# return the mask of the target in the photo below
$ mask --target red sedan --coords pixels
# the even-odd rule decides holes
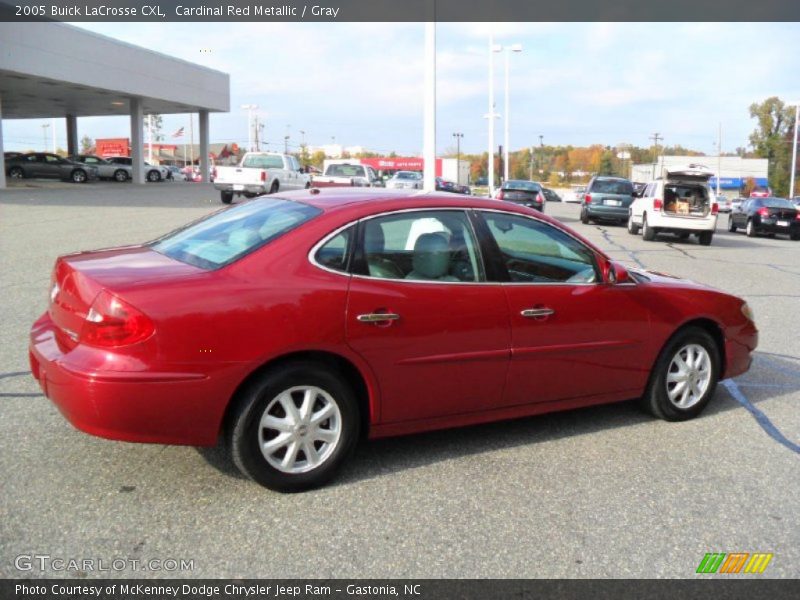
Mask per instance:
[[[653,414],[671,421],[696,417],[711,399],[718,381],[747,371],[758,334],[745,301],[699,284],[656,273],[625,269],[570,229],[532,209],[508,203],[442,194],[423,194],[389,190],[329,188],[262,197],[227,208],[147,244],[59,257],[53,272],[49,310],[32,326],[30,366],[42,389],[74,426],[89,433],[118,440],[214,446],[222,435],[241,471],[266,487],[286,491],[316,487],[332,477],[363,434],[374,438],[464,425],[639,398]]]

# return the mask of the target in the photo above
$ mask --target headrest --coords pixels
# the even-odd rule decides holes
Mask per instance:
[[[367,223],[364,233],[364,250],[366,254],[382,253],[384,250],[385,240],[382,228],[381,226],[375,223]]]
[[[415,244],[413,258],[413,270],[418,274],[426,278],[433,279],[437,279],[447,274],[450,264],[450,259],[449,244],[446,236],[441,233],[427,233],[419,236]]]

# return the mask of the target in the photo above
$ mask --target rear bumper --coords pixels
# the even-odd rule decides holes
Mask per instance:
[[[785,220],[790,224],[783,226],[778,225],[778,219],[774,219],[766,220],[762,219],[760,223],[755,226],[756,231],[761,232],[791,235],[792,234],[800,234],[800,223],[797,219]]]
[[[230,192],[236,194],[244,194],[244,193],[261,195],[266,193],[266,188],[262,185],[257,185],[241,184],[243,185],[228,183],[219,183],[215,182],[214,185],[215,189],[226,192]]]
[[[648,224],[652,227],[665,231],[688,231],[692,232],[711,231],[715,231],[717,223],[717,215],[710,214],[705,217],[684,216],[673,214],[669,214],[659,211],[647,213]]]
[[[80,346],[65,354],[56,342],[55,327],[46,313],[33,325],[30,335],[29,358],[32,375],[39,383],[44,393],[72,425],[84,432],[104,438],[133,442],[210,446],[216,444],[224,411],[235,385],[233,373],[208,375],[200,372],[177,372],[166,369],[130,371],[105,371],[86,367],[87,357],[95,351]]]
[[[585,204],[584,208],[590,218],[621,220],[628,221],[629,207],[619,206],[610,206],[598,204]]]

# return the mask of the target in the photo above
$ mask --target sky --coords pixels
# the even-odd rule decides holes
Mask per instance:
[[[500,44],[522,43],[523,51],[509,56],[511,150],[539,143],[540,134],[546,145],[632,144],[647,147],[654,131],[662,136],[661,144],[684,146],[714,155],[720,123],[723,152],[746,145],[756,122],[749,117],[748,105],[774,95],[788,102],[800,100],[800,42],[800,24],[724,23],[441,23],[437,25],[437,151],[442,154],[455,148],[453,132],[463,133],[462,152],[484,152],[488,143],[489,34]],[[247,142],[247,115],[241,104],[257,104],[271,150],[282,149],[285,135],[290,135],[290,149],[298,149],[303,129],[306,144],[358,145],[375,152],[420,155],[422,146],[424,24],[411,23],[77,23],[79,27],[229,73],[231,82],[231,113],[211,115],[211,142]],[[5,150],[43,149],[43,120],[4,120]],[[79,118],[79,135],[94,138],[129,137],[129,119],[122,117]],[[504,111],[504,54],[494,54],[495,100],[500,119],[496,120],[495,141],[502,144]],[[165,115],[163,128],[169,142],[171,133],[189,123],[187,115]],[[65,124],[60,120],[56,125],[57,145],[66,146]]]

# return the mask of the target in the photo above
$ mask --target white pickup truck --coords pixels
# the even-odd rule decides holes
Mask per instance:
[[[235,195],[243,195],[249,198],[268,193],[275,193],[279,191],[289,191],[308,188],[311,184],[310,177],[301,166],[296,157],[285,154],[265,152],[247,152],[237,166],[216,167],[214,171],[214,188],[220,191],[222,203],[230,204]]]

